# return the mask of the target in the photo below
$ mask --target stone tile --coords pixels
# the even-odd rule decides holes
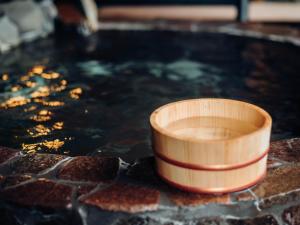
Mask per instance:
[[[262,198],[265,198],[295,190],[296,189],[300,188],[300,166],[285,166],[268,171],[268,174],[266,178],[260,185],[256,186],[253,190],[256,195]]]
[[[39,179],[36,181],[32,182],[6,189],[0,192],[0,198],[7,201],[18,204],[26,206],[35,206],[49,208],[66,208],[70,206],[71,202],[72,188],[69,186],[61,184],[58,184],[52,181],[45,179]]]
[[[67,157],[62,155],[48,154],[28,154],[18,159],[8,166],[11,174],[22,174],[26,173],[35,174],[40,173],[56,165],[57,163],[66,158]]]
[[[51,191],[55,184],[53,182],[46,180],[41,180],[19,186],[7,189],[0,192],[0,195],[1,199],[2,199],[23,205],[30,205],[28,206],[35,205],[37,201],[38,202],[43,198],[45,194]]]
[[[203,218],[193,224],[197,225],[219,225],[224,224],[224,223],[223,219],[215,217],[211,217],[207,218]]]
[[[264,199],[264,205],[266,206],[270,204],[270,206],[275,203],[283,203],[290,198],[297,198],[298,194],[300,196],[297,192],[293,193],[287,193],[300,188],[300,165],[294,165],[292,166],[285,166],[268,170],[268,174],[264,181],[252,188],[252,190],[259,198]],[[255,198],[249,193],[243,193],[237,198],[240,200],[254,200]],[[276,198],[273,196],[278,196]]]
[[[92,194],[82,201],[86,204],[93,205],[105,210],[114,211],[121,211],[130,213],[134,213],[155,210],[158,208],[160,194],[157,190],[140,186],[130,185],[121,183],[117,183],[102,190],[100,190]]]
[[[294,138],[292,139],[288,139],[277,141],[271,143],[270,148],[269,156],[288,162],[300,162],[300,138]]]
[[[259,204],[260,209],[262,209],[262,210],[274,207],[274,205],[283,205],[287,204],[296,200],[299,201],[300,197],[300,193],[299,189],[294,191],[293,191],[286,193],[285,193],[267,198],[266,198],[261,202]]]
[[[20,154],[20,151],[4,147],[0,147],[0,164],[1,164],[14,157]]]
[[[112,157],[99,157],[79,156],[74,158],[69,162],[65,165],[63,167],[58,173],[57,177],[60,179],[76,181],[82,181],[97,182],[106,181],[114,179],[117,175],[119,167],[119,159]]]
[[[154,157],[148,157],[140,159],[138,161],[129,168],[127,174],[128,176],[136,181],[152,186],[154,186],[157,188],[163,188],[163,186],[167,186],[159,177],[156,172],[155,167],[155,161]]]
[[[181,191],[171,187],[170,186],[169,191],[165,192],[172,202],[179,206],[195,206],[200,205],[213,203],[224,204],[229,204],[230,202],[230,196],[227,194],[220,195],[204,194],[188,193],[190,192]]]
[[[61,184],[55,184],[55,185],[52,190],[52,191],[45,195],[40,204],[40,206],[44,207],[57,208],[70,208],[71,206],[71,200],[73,188],[69,186]]]
[[[154,220],[148,217],[140,217],[134,216],[129,218],[121,219],[118,221],[117,221],[115,225],[167,225],[166,223],[164,224],[156,220]],[[168,223],[168,225],[173,225],[169,223]]]
[[[27,181],[31,179],[32,177],[29,175],[11,175],[13,176],[8,176],[3,178],[3,180],[1,184],[1,188],[5,188],[19,184],[25,181]]]
[[[242,219],[238,220],[232,219],[227,220],[228,225],[277,225],[279,224],[277,220],[271,215],[267,215],[263,216],[249,219]]]
[[[284,222],[290,225],[299,225],[300,223],[300,205],[296,205],[298,206],[294,206],[287,208],[289,209],[284,210],[283,215],[282,213],[282,218]]]
[[[283,162],[280,160],[276,158],[269,156],[267,162],[267,168],[275,168],[283,165]]]
[[[251,189],[247,189],[247,190],[242,192],[236,193],[236,197],[235,195],[237,201],[246,201],[255,200],[255,199],[251,193],[248,191]]]
[[[97,185],[96,184],[94,185],[81,185],[77,187],[77,191],[76,193],[78,198],[82,196],[83,195],[85,195],[92,191],[95,187],[96,188]]]

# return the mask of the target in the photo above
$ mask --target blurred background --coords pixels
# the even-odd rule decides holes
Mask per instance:
[[[263,0],[100,0],[13,0],[2,0],[0,3],[0,29],[3,31],[0,35],[0,51],[4,51],[24,41],[28,41],[33,40],[38,37],[42,37],[54,31],[55,21],[64,26],[76,26],[82,34],[87,35],[101,28],[101,22],[108,21],[155,21],[159,20],[180,21],[196,21],[201,22],[216,21],[220,22],[233,21],[248,23],[252,22],[275,23],[296,23],[300,21],[300,0],[275,0],[271,1]],[[59,24],[56,28],[62,28]]]
[[[236,1],[224,0],[193,0],[187,1],[173,0],[160,0],[150,1],[152,0],[132,1],[111,1],[107,0],[102,2],[102,7],[100,3],[99,15],[101,19],[107,19],[117,18],[144,19],[178,19],[197,20],[201,21],[210,20],[214,21],[219,20],[227,20],[238,19],[242,21],[299,21],[300,16],[299,13],[299,5],[295,4],[298,0],[279,0],[275,1],[259,0],[240,0]],[[139,7],[127,6],[129,5],[139,5]],[[148,7],[142,7],[143,4],[148,4]],[[156,3],[160,7],[153,7]],[[169,4],[174,6],[165,6]],[[121,3],[125,4],[121,7]]]

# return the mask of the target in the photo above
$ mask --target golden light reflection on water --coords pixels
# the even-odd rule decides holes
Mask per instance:
[[[44,86],[40,87],[35,91],[32,94],[31,92],[31,97],[34,98],[42,97],[46,97],[50,95],[50,90],[48,86]]]
[[[43,148],[40,147],[40,143],[30,144],[28,144],[22,143],[21,148],[22,146],[22,150],[28,153],[35,153]]]
[[[79,99],[81,94],[82,94],[82,89],[80,88],[76,88],[72,90],[69,92],[70,97],[74,99]]]
[[[36,86],[38,84],[36,82],[28,81],[25,83],[26,86],[32,88]]]
[[[61,80],[61,82],[57,85],[55,85],[51,86],[51,91],[56,92],[60,92],[66,89],[67,85],[67,81],[65,80]]]
[[[51,120],[51,118],[52,112],[51,112],[47,110],[43,110],[39,111],[36,115],[31,116],[30,119],[37,122],[43,122]]]
[[[56,151],[60,149],[65,143],[66,142],[58,139],[54,139],[56,140],[50,141],[44,140],[46,141],[30,144],[28,144],[22,143],[22,150],[27,152],[28,153],[37,153],[35,152],[42,150],[44,146],[45,147],[50,151]]]
[[[64,128],[64,121],[55,121],[55,114],[51,108],[54,109],[65,105],[67,103],[55,94],[62,91],[69,90],[62,96],[69,96],[70,99],[78,100],[84,91],[79,87],[68,90],[68,83],[60,73],[53,71],[48,71],[46,67],[42,65],[37,65],[30,69],[28,73],[19,77],[17,81],[11,80],[9,74],[4,74],[0,77],[3,81],[7,81],[8,87],[11,92],[7,94],[5,98],[0,100],[0,109],[8,110],[18,107],[22,107],[25,114],[25,119],[28,119],[34,123],[34,125],[25,129],[27,138],[29,135],[28,143],[27,141],[21,144],[21,148],[28,153],[34,153],[40,151],[58,151],[63,148],[66,142],[72,140],[72,137],[66,137],[54,138],[57,134],[57,132],[61,132]],[[68,152],[64,150],[64,154]]]
[[[39,124],[37,125],[31,129],[29,129],[27,130],[28,134],[32,136],[32,137],[36,137],[48,135],[51,131],[51,128],[50,130],[47,126],[46,128],[43,124]]]
[[[42,99],[34,99],[34,102],[39,103],[45,106],[49,106],[53,107],[58,106],[63,106],[65,103],[61,101],[46,101]]]
[[[58,130],[62,130],[63,128],[64,122],[57,122],[51,127],[54,129]]]
[[[11,108],[21,106],[26,104],[32,101],[30,100],[32,99],[28,99],[22,96],[15,96],[17,97],[12,97],[1,103],[1,108],[6,108],[4,109]]]
[[[30,106],[29,108],[25,108],[24,111],[24,112],[28,112],[36,110],[38,108],[35,106]]]
[[[9,75],[7,74],[3,74],[1,78],[3,81],[7,81],[9,79]]]
[[[22,89],[23,88],[19,85],[15,85],[17,86],[13,86],[11,89],[12,92],[16,92]]]
[[[58,139],[56,139],[52,141],[43,141],[45,142],[41,143],[49,149],[57,150],[64,145],[65,142]]]
[[[64,122],[56,122],[50,127],[48,127],[42,124],[39,124],[33,127],[34,128],[27,129],[27,133],[32,137],[35,137],[46,136],[50,134],[51,134],[52,131],[57,130],[62,130],[63,128]]]
[[[20,77],[20,81],[22,82],[27,81],[29,80],[32,75],[33,77],[33,74],[31,73],[27,75],[25,75]]]
[[[33,67],[31,71],[32,71],[32,73],[40,74],[43,73],[43,72],[45,68],[45,66],[41,65],[37,65]]]
[[[50,72],[52,73],[42,73],[41,76],[42,77],[46,79],[56,79],[60,77],[60,75],[59,74],[55,72]]]

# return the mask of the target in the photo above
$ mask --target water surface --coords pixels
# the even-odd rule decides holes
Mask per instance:
[[[300,136],[300,96],[299,91],[300,79],[299,48],[287,44],[223,35],[225,34],[160,31],[102,31],[87,40],[77,40],[70,37],[63,39],[52,36],[18,48],[0,57],[0,145],[22,149],[26,152],[47,152],[71,155],[100,154],[121,156],[125,161],[151,154],[148,116],[158,106],[181,99],[208,97],[234,98],[254,103],[266,109],[272,115],[274,122],[272,139]]]

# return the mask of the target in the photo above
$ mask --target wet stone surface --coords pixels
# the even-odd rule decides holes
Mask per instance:
[[[199,194],[189,193],[182,191],[177,190],[173,188],[170,188],[171,190],[167,192],[168,197],[169,197],[172,202],[179,206],[192,206],[203,205],[212,203],[217,204],[228,204],[232,201],[230,201],[230,196],[227,194],[220,195],[204,194]]]
[[[56,183],[52,181],[45,179],[39,179],[39,180],[31,182],[25,184],[5,189],[0,192],[0,197],[2,200],[4,199],[9,202],[27,206],[33,206],[49,208],[65,208],[70,207],[71,201],[72,188],[68,186]]]
[[[286,204],[290,200],[295,200],[300,199],[300,190],[299,192],[300,184],[300,168],[298,164],[298,166],[292,165],[288,165],[290,166],[285,166],[273,169],[268,170],[267,176],[264,181],[252,188],[251,192],[255,194],[254,195],[250,193],[244,193],[237,197],[240,200],[254,200],[257,198],[261,200],[261,207],[270,207],[276,204]]]
[[[111,180],[115,178],[118,172],[120,163],[118,158],[108,157],[90,157],[80,156],[74,158],[63,166],[58,173],[57,177],[60,179],[66,180],[79,181],[98,182]]]
[[[117,183],[104,189],[91,194],[91,195],[84,199],[83,202],[86,204],[93,205],[105,210],[118,211],[128,212],[132,213],[143,212],[151,210],[152,211],[157,209],[159,201],[159,191],[154,189],[145,187],[120,183]]]
[[[269,169],[278,167],[283,165],[284,162],[278,159],[271,156],[268,156],[267,167]]]
[[[45,154],[31,154],[7,159],[0,169],[1,178],[0,193],[0,200],[14,205],[40,209],[52,209],[57,210],[61,209],[74,210],[81,215],[82,211],[77,208],[79,206],[88,209],[92,207],[102,212],[111,212],[110,217],[115,224],[174,224],[179,221],[184,221],[184,224],[234,224],[263,224],[278,225],[278,221],[272,215],[266,216],[251,216],[257,210],[257,206],[262,210],[270,209],[274,206],[281,209],[281,219],[293,225],[298,219],[298,210],[296,206],[284,207],[288,204],[299,201],[300,197],[300,166],[295,160],[289,161],[285,160],[281,157],[285,151],[292,151],[296,147],[294,139],[272,143],[272,155],[268,163],[273,166],[268,169],[267,177],[259,184],[241,193],[218,195],[197,194],[184,192],[165,184],[156,174],[154,157],[146,157],[129,164],[121,161],[117,158],[104,156],[84,156],[67,158],[61,155]],[[123,216],[119,218],[114,218],[114,213],[123,213],[127,215],[139,213],[142,217]],[[181,215],[176,216],[168,213],[174,210],[183,209],[188,210]],[[7,165],[15,170],[17,174],[7,174]],[[226,215],[236,217],[240,214],[247,218],[233,219],[227,219]],[[189,215],[189,209],[192,215],[197,214],[197,220]],[[203,218],[199,215],[206,215],[211,213],[211,217]],[[286,145],[292,140],[294,145]],[[163,220],[159,219],[163,215],[167,216]],[[218,213],[224,211],[228,212],[223,215]],[[275,152],[281,152],[277,158]],[[276,164],[278,160],[283,163]],[[19,151],[10,150],[14,153]],[[5,155],[10,155],[7,151]]]
[[[300,138],[295,138],[291,139],[272,142],[270,149],[270,156],[285,162],[292,162],[299,163],[300,161]]]
[[[92,190],[96,188],[97,186],[96,184],[92,185],[91,185],[87,184],[89,185],[79,185],[77,188],[76,193],[76,197],[79,198],[84,195],[89,194]]]
[[[7,161],[7,160],[19,155],[20,153],[21,152],[13,149],[12,149],[4,147],[0,147],[0,164],[1,164]]]
[[[127,175],[130,178],[135,181],[145,184],[149,186],[153,186],[162,189],[167,189],[168,187],[158,176],[155,170],[155,158],[151,156],[152,157],[146,157],[138,160],[131,165],[128,170]]]
[[[216,217],[217,218],[214,217],[210,218],[203,218],[197,221],[197,219],[194,224],[199,225],[217,225],[226,224],[224,219],[223,219]]]
[[[133,224],[142,225],[155,225],[155,224],[159,225],[161,224],[157,221],[149,219],[151,218],[145,218],[134,217],[127,219],[123,219],[117,222],[116,225],[129,225]]]
[[[33,178],[29,175],[11,175],[9,176],[3,177],[2,181],[1,182],[1,187],[2,189],[5,188],[12,186],[17,185],[21,183],[29,180]]]
[[[22,173],[36,174],[46,172],[47,169],[49,169],[54,166],[62,160],[68,157],[62,155],[48,154],[29,154],[21,157],[20,157],[8,165],[6,169],[6,173],[13,174],[24,174]]]
[[[279,225],[278,221],[271,215],[265,215],[267,216],[263,216],[255,218],[236,220],[227,220],[228,224],[229,225]]]
[[[290,225],[296,225],[300,224],[300,207],[298,204],[297,206],[293,206],[288,208],[285,210],[284,211],[282,217],[284,222],[285,222]]]

